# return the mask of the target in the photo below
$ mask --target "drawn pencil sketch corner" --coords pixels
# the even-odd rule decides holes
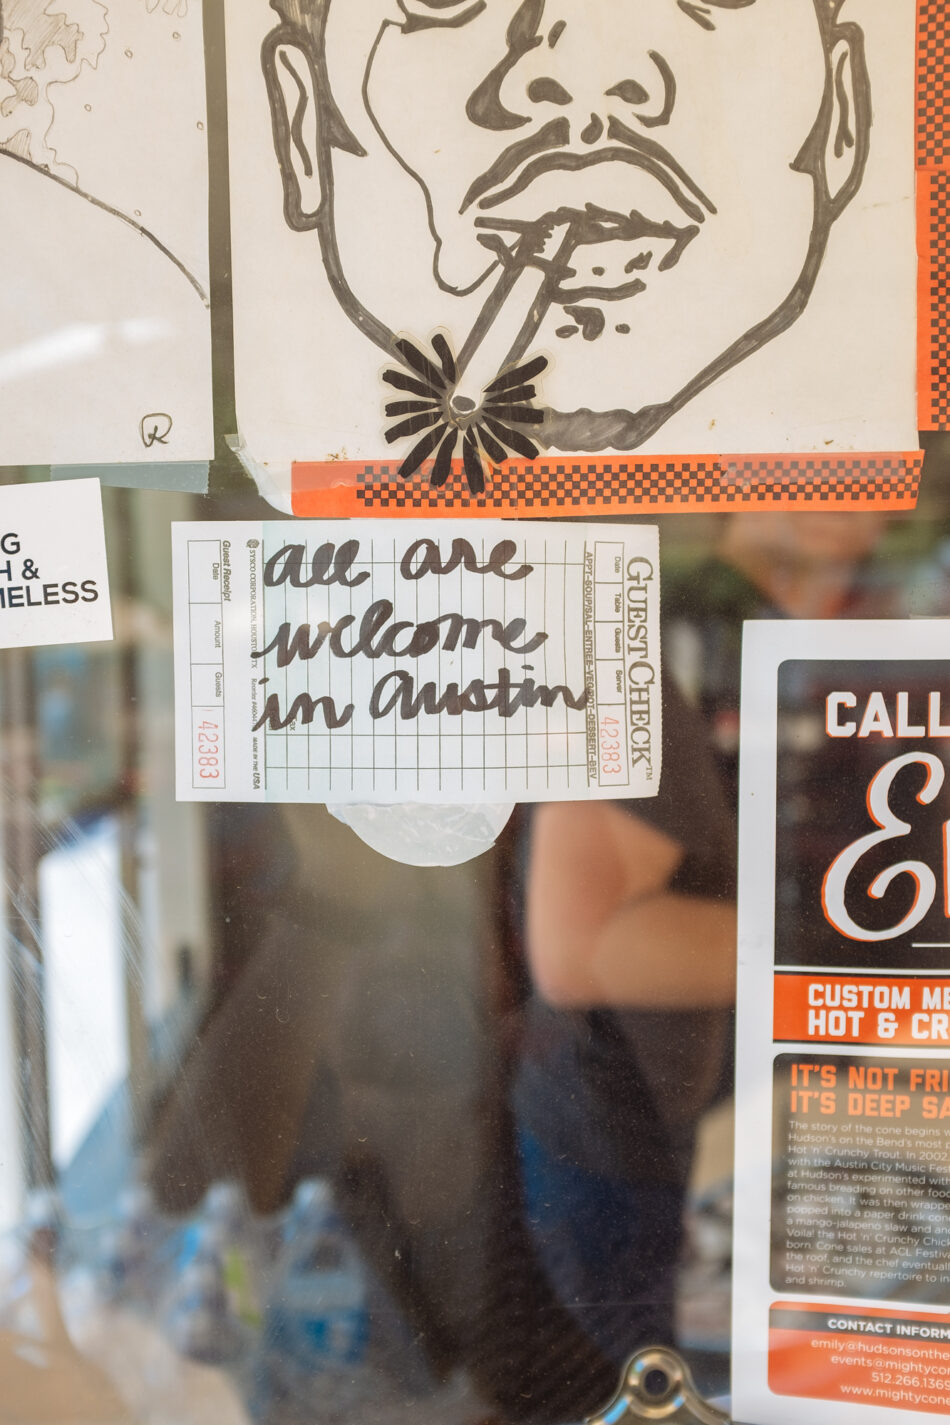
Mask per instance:
[[[198,458],[207,452],[206,430],[210,422],[210,342],[207,278],[195,271],[193,256],[207,250],[207,228],[185,258],[176,249],[173,220],[157,232],[142,211],[169,209],[158,166],[141,152],[141,117],[129,114],[130,94],[157,82],[157,44],[164,44],[162,78],[172,74],[166,102],[181,109],[196,137],[180,182],[200,207],[206,200],[205,96],[190,63],[173,67],[176,56],[201,43],[200,24],[187,0],[0,0],[0,189],[3,195],[4,243],[0,265],[0,464]]]

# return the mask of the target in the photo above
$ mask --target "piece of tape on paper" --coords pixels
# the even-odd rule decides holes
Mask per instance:
[[[102,486],[122,488],[137,488],[204,495],[208,493],[209,473],[209,462],[175,462],[164,465],[137,464],[89,466],[51,466],[50,476],[52,480],[72,480],[96,477]]]

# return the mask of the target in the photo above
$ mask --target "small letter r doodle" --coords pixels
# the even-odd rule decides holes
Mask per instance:
[[[156,444],[166,445],[173,425],[172,417],[165,413],[151,413],[144,416],[140,423],[140,433],[143,444],[146,448],[150,448]]]

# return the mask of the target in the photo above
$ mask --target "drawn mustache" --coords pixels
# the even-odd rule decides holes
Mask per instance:
[[[662,185],[686,215],[701,224],[707,215],[716,213],[715,205],[662,144],[636,133],[614,117],[609,118],[606,135],[609,145],[582,153],[570,150],[570,124],[566,117],[551,121],[531,136],[509,146],[488,170],[473,182],[466,194],[460,209],[462,214],[475,202],[484,210],[492,209],[524,191],[539,176],[552,170],[577,171],[607,162],[625,162],[646,171]]]

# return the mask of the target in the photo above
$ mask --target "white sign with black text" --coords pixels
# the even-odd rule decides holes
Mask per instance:
[[[0,648],[110,640],[113,634],[100,486],[97,479],[83,479],[74,481],[6,486],[0,488]]]

